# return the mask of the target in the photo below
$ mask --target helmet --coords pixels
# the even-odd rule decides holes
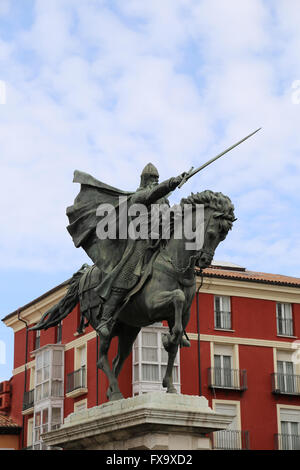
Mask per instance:
[[[141,177],[150,176],[155,176],[159,178],[159,174],[157,169],[152,163],[148,163],[144,168],[141,174]]]

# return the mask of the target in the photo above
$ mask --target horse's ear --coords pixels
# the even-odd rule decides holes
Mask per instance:
[[[224,214],[223,212],[217,212],[216,213],[215,212],[213,216],[214,218],[218,218],[225,215]]]

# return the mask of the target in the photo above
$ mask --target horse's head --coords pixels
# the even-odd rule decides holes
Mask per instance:
[[[199,255],[196,264],[199,268],[203,269],[209,266],[213,259],[215,251],[220,242],[224,240],[236,219],[234,213],[234,207],[230,199],[226,196],[219,192],[214,192],[207,190],[200,193],[192,194],[187,198],[181,200],[181,204],[190,204],[195,208],[201,204],[204,208],[203,244],[199,251]]]

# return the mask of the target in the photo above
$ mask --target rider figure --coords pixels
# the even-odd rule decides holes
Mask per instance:
[[[115,320],[113,316],[116,311],[121,305],[127,294],[137,283],[141,274],[138,268],[142,269],[142,262],[146,251],[149,246],[149,240],[142,239],[134,240],[134,249],[132,254],[129,259],[123,267],[120,273],[114,282],[110,296],[103,305],[101,315],[100,322],[96,330],[104,337],[108,337],[112,329]],[[152,163],[148,163],[143,170],[141,175],[140,186],[131,197],[131,204],[137,203],[146,205],[150,209],[152,204],[156,203],[170,205],[166,196],[180,184],[185,174],[185,173],[177,177],[169,179],[159,184],[159,175],[157,169]]]

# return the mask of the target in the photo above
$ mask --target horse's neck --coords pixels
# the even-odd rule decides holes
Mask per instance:
[[[187,272],[191,270],[194,270],[195,264],[198,254],[195,250],[187,250],[186,247],[187,240],[183,239],[174,239],[172,236],[162,252],[162,256],[169,261],[170,261],[174,269],[183,272]]]

